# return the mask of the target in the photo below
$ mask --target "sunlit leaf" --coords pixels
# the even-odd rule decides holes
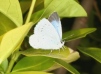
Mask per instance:
[[[0,0],[0,13],[4,14],[4,15],[14,22],[16,26],[21,26],[23,22],[22,17],[21,9],[20,8],[19,1],[17,0]]]
[[[51,50],[48,50],[36,49],[31,48],[24,51],[20,51],[20,53],[26,56],[43,56],[55,58],[61,59],[69,63],[74,61],[78,59],[80,56],[78,52],[77,51],[73,51],[72,49],[65,47],[65,49],[56,50],[52,50],[52,53]]]
[[[80,74],[75,68],[66,62],[64,61],[59,59],[55,59],[55,62],[63,67],[73,74]]]
[[[0,47],[0,63],[4,60],[13,52],[18,48],[19,45],[20,47],[19,43],[20,45],[22,41],[30,29],[32,27],[33,23],[30,23],[26,24],[22,26],[9,31],[10,32],[8,32],[3,36]]]
[[[0,44],[1,42],[4,35],[1,35],[0,38]]]
[[[28,11],[28,10],[30,7],[32,0],[19,0],[21,7],[23,15],[26,11]]]
[[[22,72],[16,72],[6,73],[9,74],[51,74],[53,73],[49,73],[38,71],[26,71]]]
[[[53,66],[54,62],[53,61],[54,59],[48,57],[40,56],[33,56],[31,57],[25,57],[18,62],[15,66],[12,72],[21,71],[41,71],[46,70],[52,66]]]
[[[70,53],[69,48],[65,47],[65,49],[53,50],[47,50],[39,49],[35,49],[31,48],[26,50],[27,51],[21,51],[20,53],[26,56],[46,56],[54,58],[59,58],[64,59],[68,58],[68,56]],[[51,51],[52,51],[52,52],[51,53]]]
[[[4,71],[5,72],[8,67],[8,60],[7,59],[5,60],[0,64],[0,69],[1,67],[2,71]],[[0,71],[1,71],[1,70],[0,70]]]
[[[2,35],[8,31],[15,28],[16,27],[17,27],[9,18],[4,15],[5,14],[0,13],[0,35]]]
[[[51,50],[46,50],[38,49],[34,49],[30,48],[32,49],[28,49],[25,51],[20,51],[20,53],[24,55],[29,57],[34,56],[45,56],[51,58],[49,57],[53,58],[57,58],[63,60],[64,60],[64,61],[69,63],[77,60],[80,56],[78,52],[74,51],[69,48],[68,50],[68,48],[63,50],[64,49],[58,50],[53,50],[51,53]],[[46,70],[49,71],[59,68],[60,66],[59,66],[54,65],[50,68]],[[66,48],[66,47],[65,46],[65,48]]]
[[[90,47],[86,48],[88,47],[78,47],[79,50],[83,53],[95,59],[96,60],[101,63],[101,56],[100,58],[101,54],[101,48]]]
[[[86,35],[95,31],[97,29],[95,28],[83,28],[85,29],[81,29],[69,31],[63,34],[63,40],[66,41],[70,41],[76,39],[82,38],[86,36]]]
[[[45,0],[45,6],[46,10],[44,14],[48,13],[52,13],[53,11],[57,11],[58,12],[60,16],[65,17],[74,17],[83,16],[87,16],[86,12],[84,10],[80,5],[81,4],[79,4],[74,0]]]
[[[62,17],[74,17],[87,16],[86,12],[84,10],[80,5],[81,4],[79,4],[74,0],[44,0],[44,7],[45,5],[44,10],[43,8],[44,12],[40,12],[43,11],[41,10],[37,12],[32,15],[32,21],[36,22],[36,20],[40,20],[39,19],[40,17],[40,19],[44,17],[48,17],[51,13],[55,11],[58,12],[59,16]],[[36,19],[34,18],[40,14],[38,13],[41,13],[41,16],[37,18]]]
[[[35,8],[34,12],[35,10],[35,12],[40,10],[44,8],[44,0],[36,0]]]

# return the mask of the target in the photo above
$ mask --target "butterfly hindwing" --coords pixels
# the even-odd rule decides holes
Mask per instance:
[[[55,12],[51,14],[49,18],[50,19],[47,19],[43,18],[43,19],[39,21],[34,30],[34,34],[29,37],[29,43],[33,48],[38,49],[52,49],[50,50],[55,49],[60,49],[64,44],[65,43],[61,41],[62,39],[62,31],[60,19],[57,13]]]
[[[46,49],[58,49],[59,48],[61,44],[59,36],[55,28],[54,27],[47,19],[43,18],[43,19],[39,21],[34,30],[34,34],[30,36],[29,41],[30,45],[34,48],[38,48],[37,49],[39,48]]]

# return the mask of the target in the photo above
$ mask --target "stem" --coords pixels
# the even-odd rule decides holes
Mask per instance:
[[[33,12],[36,0],[32,0],[31,6],[29,10],[27,18],[25,24],[29,22],[31,17],[32,12]]]
[[[18,52],[15,52],[12,56],[7,70],[6,73],[6,74],[11,72],[11,70],[15,62],[18,58],[20,55]]]
[[[14,61],[12,58],[10,62],[7,70],[6,73],[9,73],[11,70],[13,66],[15,61]]]

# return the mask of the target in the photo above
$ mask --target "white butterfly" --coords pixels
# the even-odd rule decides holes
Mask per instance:
[[[57,13],[58,12],[53,12],[55,13],[52,13],[48,19],[44,18],[43,19],[39,21],[34,30],[34,34],[29,37],[29,43],[33,48],[38,49],[45,49],[47,50],[52,49],[50,50],[54,49],[58,49],[63,48],[61,47],[65,44],[64,43],[62,40],[62,31],[60,19]]]

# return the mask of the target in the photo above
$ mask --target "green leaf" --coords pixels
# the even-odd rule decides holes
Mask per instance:
[[[0,72],[1,70],[2,68],[2,72],[3,70],[5,72],[8,67],[8,60],[7,59],[5,60],[0,64]]]
[[[21,9],[20,8],[19,1],[17,0],[0,0],[0,12],[10,19],[11,20],[17,25],[15,26],[21,26],[23,22],[22,17]]]
[[[0,35],[2,35],[8,31],[16,27],[16,26],[9,18],[4,15],[5,14],[0,13]]]
[[[74,51],[73,52],[69,54],[67,58],[63,59],[59,58],[55,58],[55,59],[59,59],[65,61],[66,63],[70,63],[77,60],[80,56],[78,52]],[[54,65],[50,68],[46,71],[51,71],[61,67],[62,66],[56,64]]]
[[[101,63],[101,56],[100,58],[101,54],[101,48],[89,47],[90,48],[82,47],[78,47],[79,50],[83,53],[93,58],[99,62]]]
[[[68,63],[70,63],[75,61],[79,58],[80,58],[79,52],[75,51],[72,51],[74,52],[70,53],[68,57],[66,58],[68,59],[61,59],[67,62]]]
[[[52,65],[53,67],[54,62],[53,61],[54,59],[48,57],[40,56],[33,56],[31,57],[25,57],[22,59],[17,63],[12,71],[12,72],[23,71],[40,71],[45,70],[51,67]]]
[[[44,0],[36,0],[35,9],[34,10],[35,12],[40,10],[44,8]]]
[[[1,35],[0,38],[0,45],[1,43],[2,39],[4,35]]]
[[[36,22],[36,20],[39,20],[44,17],[48,17],[51,13],[55,11],[59,13],[58,14],[62,17],[74,17],[87,16],[87,14],[84,9],[79,5],[81,4],[79,4],[74,0],[44,0],[44,7],[45,5],[44,10],[43,8],[44,12],[40,12],[43,11],[41,10],[37,12],[32,15],[32,21]],[[40,13],[41,13],[40,17],[39,17],[35,19],[33,18],[38,17],[36,16]]]
[[[74,30],[64,33],[63,36],[63,40],[66,41],[70,41],[76,39],[82,38],[86,36],[86,35],[95,31],[97,29],[95,28],[86,28],[82,29]]]
[[[31,21],[35,22],[35,23],[39,21],[42,17],[42,13],[44,12],[44,9],[41,10],[36,12],[37,13],[32,14]]]
[[[20,51],[20,53],[26,56],[45,56],[55,58],[63,59],[67,59],[69,54],[70,54],[69,48],[65,47],[64,46],[64,50],[63,48],[58,50],[52,50],[52,53],[51,50],[48,50],[36,49],[31,48],[24,51]]]
[[[76,69],[71,66],[71,65],[64,61],[59,59],[55,59],[55,62],[63,67],[73,74],[80,74]]]
[[[80,56],[78,52],[74,51],[69,48],[69,51],[68,49],[60,50],[61,51],[57,50],[53,50],[51,53],[51,50],[45,50],[37,49],[37,50],[30,48],[32,49],[28,49],[25,51],[20,51],[20,53],[26,56],[44,56],[48,57],[57,58],[65,61],[69,63],[74,61],[77,60]],[[55,65],[50,68],[46,70],[49,71],[59,68],[61,66],[57,66]],[[70,50],[71,50],[71,51],[70,52]]]
[[[33,23],[29,23],[27,24],[26,24],[17,28],[13,29],[9,31],[3,36],[0,46],[0,63],[4,60],[12,53],[17,49],[20,48],[17,46],[20,46],[19,43],[20,45],[26,35],[30,29],[32,27]]]
[[[38,71],[26,71],[22,72],[16,72],[6,73],[9,74],[51,74],[53,73],[49,73]]]
[[[73,51],[72,49],[65,47],[65,49],[56,50],[52,50],[52,53],[51,50],[48,50],[36,49],[31,48],[24,51],[20,51],[20,53],[26,56],[44,56],[48,57],[57,58],[65,61],[69,63],[74,61],[78,59],[80,56],[78,52],[77,51]]]
[[[66,17],[74,17],[83,16],[87,16],[87,14],[84,10],[80,5],[81,4],[79,4],[74,0],[45,0],[45,6],[46,10],[44,14],[49,13],[53,13],[51,12],[56,11],[61,15],[59,16]]]
[[[33,0],[19,0],[21,7],[23,15],[27,10],[28,12],[29,7],[30,9],[31,1]]]

